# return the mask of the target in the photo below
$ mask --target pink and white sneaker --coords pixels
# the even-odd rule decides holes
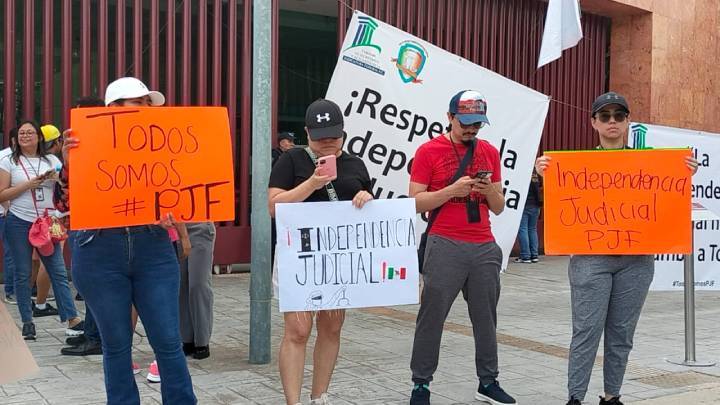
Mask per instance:
[[[157,365],[157,361],[153,361],[149,367],[147,377],[148,382],[155,383],[160,383],[161,381],[159,370]]]
[[[141,368],[140,367],[137,363],[133,362],[132,365],[133,374],[136,375],[140,373],[141,372]]]

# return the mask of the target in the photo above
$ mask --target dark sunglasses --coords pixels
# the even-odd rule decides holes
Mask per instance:
[[[615,120],[614,121],[619,123],[624,122],[628,115],[625,111],[616,111],[612,113],[608,112],[601,112],[596,114],[597,119],[601,122],[605,123],[609,122],[611,117]]]
[[[463,129],[473,128],[478,129],[483,128],[485,123],[481,121],[482,122],[478,122],[470,124],[464,124],[458,120],[458,121],[460,125]],[[452,116],[455,117],[454,113]]]
[[[469,128],[473,127],[471,128],[479,129],[484,127],[484,122],[478,122],[471,124],[467,125],[460,123],[461,127],[465,129]]]

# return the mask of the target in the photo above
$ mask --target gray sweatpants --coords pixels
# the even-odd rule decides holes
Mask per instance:
[[[495,242],[478,244],[456,241],[430,234],[428,239],[423,270],[424,287],[422,292],[420,309],[417,318],[411,364],[413,382],[417,384],[426,384],[431,381],[438,365],[440,345],[444,324],[452,305],[461,290],[468,304],[468,310],[474,333],[476,370],[479,380],[484,384],[491,384],[498,377],[498,362],[496,332],[497,318],[496,309],[500,294],[500,274],[502,259],[502,251]]]
[[[586,394],[601,336],[605,332],[603,373],[605,394],[619,396],[630,352],[633,346],[633,338],[636,326],[654,274],[654,258],[650,255],[576,255],[571,257],[568,270],[571,289],[571,298],[573,333],[569,356],[568,373],[568,395],[582,401]]]
[[[210,222],[190,223],[186,224],[192,248],[190,254],[187,259],[181,261],[180,299],[179,303],[180,315],[180,327],[181,335],[183,343],[193,343],[197,346],[208,346],[211,336],[213,320],[213,303],[214,299],[211,281],[213,262],[213,254],[216,232],[214,224]]]

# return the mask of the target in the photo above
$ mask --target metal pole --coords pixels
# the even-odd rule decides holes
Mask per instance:
[[[264,0],[253,0],[253,50],[252,65],[253,73],[252,92],[253,96],[252,111],[252,192],[251,219],[252,239],[251,244],[250,321],[250,346],[249,361],[253,364],[268,364],[271,358],[270,330],[271,288],[270,249],[270,218],[267,205],[267,188],[271,166],[271,158],[270,141],[272,109],[271,100],[271,14],[271,2]]]
[[[714,366],[715,362],[701,362],[696,360],[695,313],[695,299],[694,260],[694,222],[691,222],[691,245],[693,248],[692,253],[685,255],[683,260],[684,268],[684,306],[685,328],[685,357],[683,361],[675,360],[666,360],[671,363],[691,367],[707,367]]]
[[[695,282],[694,277],[694,228],[691,234],[691,246],[693,246],[693,253],[684,256],[684,304],[685,326],[685,362],[695,362],[695,311],[694,302],[695,304],[694,287]]]

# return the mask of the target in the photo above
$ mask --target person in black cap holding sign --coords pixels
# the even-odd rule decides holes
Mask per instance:
[[[270,214],[274,217],[276,203],[350,200],[358,209],[372,199],[370,177],[363,161],[342,151],[343,142],[345,137],[343,115],[338,105],[329,100],[319,99],[311,104],[306,111],[305,123],[309,141],[307,148],[293,148],[281,155],[271,172],[268,193]],[[285,327],[279,355],[279,365],[283,388],[288,405],[300,404],[307,342],[312,330],[313,316],[316,320],[317,334],[313,358],[313,380],[311,398],[311,405],[329,405],[328,389],[339,351],[341,330],[345,316],[345,310],[315,312],[284,312]],[[332,155],[336,157],[336,176],[324,175],[316,163],[319,159]],[[274,272],[274,284],[277,288],[277,271]]]
[[[500,273],[503,256],[492,233],[489,213],[499,214],[503,211],[505,202],[501,184],[501,169],[499,151],[487,141],[476,138],[479,130],[489,123],[486,100],[478,91],[464,90],[456,94],[450,101],[447,115],[450,125],[447,133],[423,144],[416,151],[411,171],[409,195],[415,198],[417,212],[429,212],[426,245],[422,268],[424,285],[416,325],[411,362],[413,387],[410,405],[430,405],[429,385],[438,366],[440,345],[445,320],[454,301],[461,291],[466,299],[474,336],[476,371],[479,385],[474,398],[496,404],[516,404],[515,400],[502,389],[497,380],[499,374],[496,333],[497,319],[496,309],[500,293]]]
[[[603,363],[604,394],[598,402],[602,405],[620,405],[620,391],[633,342],[634,332],[654,274],[654,255],[571,255],[568,272],[570,284],[573,332],[568,363],[568,405],[581,405],[587,391],[601,336],[605,336]],[[608,92],[598,97],[592,104],[591,124],[599,136],[598,150],[619,149],[630,149],[626,143],[629,127],[629,106],[624,97],[614,92]],[[542,175],[550,162],[550,157],[544,155],[536,159],[536,171]],[[694,173],[698,170],[698,162],[690,157],[686,159],[687,167]]]
[[[277,138],[278,146],[271,151],[272,155],[272,159],[271,163],[273,167],[277,161],[282,154],[295,147],[295,136],[293,132],[284,131],[278,134]]]

